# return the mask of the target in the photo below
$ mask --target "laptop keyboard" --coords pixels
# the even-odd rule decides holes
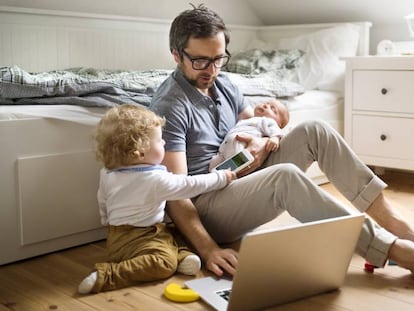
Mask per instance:
[[[231,289],[224,289],[226,290],[217,291],[216,294],[217,294],[221,297],[227,301],[228,301],[231,293]]]

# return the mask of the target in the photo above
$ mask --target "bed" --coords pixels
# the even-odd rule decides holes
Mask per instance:
[[[0,109],[1,176],[0,185],[0,265],[105,238],[105,231],[100,225],[96,199],[99,165],[95,160],[93,152],[92,131],[101,116],[115,102],[105,101],[97,106],[74,93],[68,98],[59,93],[41,94],[36,97],[47,101],[28,102],[21,96],[22,90],[18,90],[18,98],[9,95],[16,91],[7,87],[16,77],[11,69],[30,75],[46,72],[65,71],[69,68],[77,73],[103,68],[111,74],[127,71],[146,73],[158,70],[159,78],[173,70],[175,65],[168,49],[168,33],[170,21],[161,20],[6,7],[0,7],[0,66],[4,69],[0,86]],[[270,50],[285,51],[299,50],[304,52],[295,72],[295,90],[284,82],[278,84],[279,90],[287,91],[291,95],[280,97],[291,110],[291,121],[286,130],[304,120],[317,118],[325,120],[342,133],[343,129],[343,82],[344,64],[338,57],[368,54],[370,22],[346,24],[325,24],[274,26],[252,26],[230,25],[231,35],[230,50],[235,60],[244,61],[243,56]],[[228,73],[240,84],[240,79],[247,81],[245,92],[252,104],[265,97],[276,95],[266,87],[259,92],[250,86],[255,84],[249,79],[264,67],[255,66],[248,72],[238,63],[234,63],[233,71]],[[144,105],[155,89],[146,87],[142,94],[132,96]],[[312,166],[308,173],[318,184],[326,180],[316,166]],[[11,71],[13,76],[6,81],[2,80]],[[241,67],[244,73],[237,72]],[[151,80],[147,75],[145,81]]]

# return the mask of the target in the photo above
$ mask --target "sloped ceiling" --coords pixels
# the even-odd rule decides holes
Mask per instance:
[[[414,12],[414,0],[347,0],[343,1],[329,0],[247,0],[252,9],[265,25],[287,24],[308,23],[333,22],[360,21],[369,21],[380,24],[398,24],[405,23],[403,17]]]

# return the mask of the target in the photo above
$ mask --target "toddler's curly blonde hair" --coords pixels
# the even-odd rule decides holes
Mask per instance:
[[[165,124],[165,120],[148,109],[133,105],[125,104],[110,109],[105,114],[100,121],[96,129],[95,138],[97,144],[96,149],[96,157],[98,161],[102,162],[107,169],[113,169],[130,165],[137,159],[136,151],[143,153],[149,148],[150,142],[150,135],[155,128]]]

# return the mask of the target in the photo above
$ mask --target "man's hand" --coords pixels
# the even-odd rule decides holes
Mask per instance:
[[[259,138],[248,135],[239,134],[235,136],[237,140],[246,144],[246,149],[252,154],[255,159],[249,166],[242,170],[238,173],[238,177],[245,176],[259,168],[264,162],[269,154],[269,151],[266,150],[266,144],[269,139],[265,137]]]
[[[237,263],[237,252],[234,250],[229,248],[223,249],[218,247],[208,253],[207,257],[204,258],[205,262],[205,265],[208,270],[212,272],[216,275],[220,277],[226,272],[233,276],[235,274]]]

